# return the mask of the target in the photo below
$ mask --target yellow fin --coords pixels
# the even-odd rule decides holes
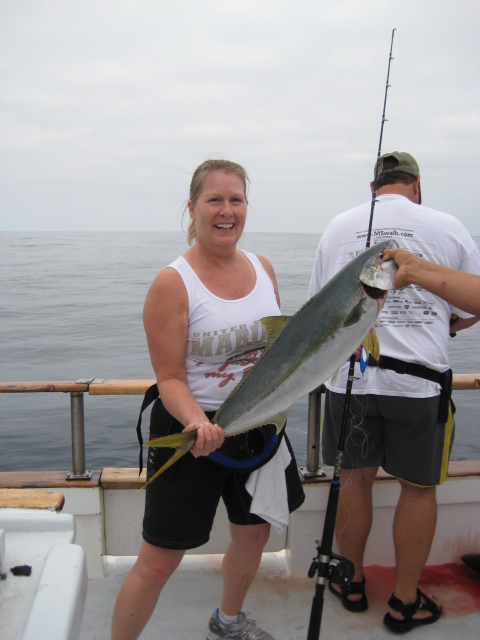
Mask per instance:
[[[368,354],[370,354],[378,361],[380,354],[380,349],[378,337],[374,328],[372,328],[362,342],[362,344],[365,348]]]
[[[175,452],[167,461],[146,483],[138,492],[142,491],[162,473],[176,462],[180,458],[188,452],[194,446],[197,435],[195,430],[161,437],[150,441],[144,444],[144,446],[163,448],[174,448]]]
[[[278,338],[281,333],[289,323],[291,319],[291,316],[284,316],[281,315],[277,316],[272,316],[261,318],[260,321],[263,324],[267,331],[267,344],[269,345]]]
[[[277,434],[281,432],[281,431],[285,426],[288,414],[288,411],[279,414],[267,423],[271,424],[275,424],[277,428]]]
[[[279,414],[261,423],[255,425],[252,429],[260,428],[260,427],[265,426],[270,424],[276,426],[277,434],[280,433],[285,426],[288,414],[288,411]],[[247,429],[246,431],[250,431],[251,429]],[[233,435],[238,435],[236,434],[230,434]]]

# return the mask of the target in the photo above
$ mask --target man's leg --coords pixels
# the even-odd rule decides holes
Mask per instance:
[[[361,582],[363,578],[363,561],[365,549],[372,524],[373,515],[372,500],[372,487],[378,467],[367,467],[369,468],[351,470],[347,469],[342,470],[340,477],[341,487],[338,505],[336,523],[336,538],[340,554],[354,563],[355,569],[354,582]],[[352,594],[347,597],[353,602],[361,600],[363,594]],[[340,587],[334,584],[333,588],[340,592]]]
[[[420,487],[401,481],[401,494],[396,508],[393,526],[393,532],[396,560],[396,571],[394,595],[405,604],[414,603],[417,597],[417,588],[420,577],[428,557],[435,532],[437,516],[436,487]],[[430,617],[432,613],[419,610],[415,615],[414,618]],[[402,615],[390,608],[390,616],[402,620]]]
[[[178,566],[185,552],[181,550],[173,550],[156,547],[143,540],[137,561],[125,579],[119,592],[114,610],[112,622],[112,640],[136,640],[149,620],[155,607],[162,588]]]
[[[254,525],[237,525],[230,523],[231,541],[224,557],[222,565],[222,572],[224,585],[221,605],[221,609],[226,615],[235,616],[240,612],[247,593],[252,583],[261,560],[263,550],[268,540],[270,532],[270,525],[266,523]]]

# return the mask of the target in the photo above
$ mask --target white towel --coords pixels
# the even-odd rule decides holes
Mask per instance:
[[[269,462],[251,473],[245,486],[252,498],[250,512],[261,517],[272,525],[278,533],[282,533],[288,524],[289,518],[289,513],[285,471],[292,458],[285,441],[283,439],[277,452]]]

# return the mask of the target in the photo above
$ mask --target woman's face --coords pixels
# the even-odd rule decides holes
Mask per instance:
[[[207,174],[196,202],[189,201],[188,205],[191,219],[195,220],[197,237],[197,242],[227,247],[236,244],[243,233],[247,212],[247,203],[242,179],[237,174],[214,171]]]

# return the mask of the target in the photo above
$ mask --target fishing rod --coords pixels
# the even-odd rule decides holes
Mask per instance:
[[[318,640],[320,636],[324,599],[325,586],[329,580],[341,587],[351,583],[355,573],[354,564],[349,560],[332,552],[340,487],[340,474],[342,466],[346,437],[350,400],[354,378],[354,370],[356,358],[354,354],[350,358],[342,420],[332,480],[330,487],[321,541],[317,539],[317,555],[313,560],[307,575],[312,578],[317,574],[317,580],[311,610],[307,640]],[[376,189],[377,179],[382,161],[380,157],[384,123],[386,122],[385,114],[391,62],[395,29],[392,32],[380,135],[374,179],[370,217],[366,244],[366,248],[370,247],[371,234],[376,196]]]
[[[385,92],[382,117],[378,150],[374,173],[374,177],[372,193],[371,211],[370,213],[369,226],[367,235],[366,248],[370,247],[371,234],[372,230],[373,218],[377,192],[377,180],[382,164],[381,155],[381,151],[384,123],[387,121],[385,117],[387,97],[389,85],[389,79],[391,62],[393,59],[392,55],[394,35],[396,29],[392,30],[391,42]]]

